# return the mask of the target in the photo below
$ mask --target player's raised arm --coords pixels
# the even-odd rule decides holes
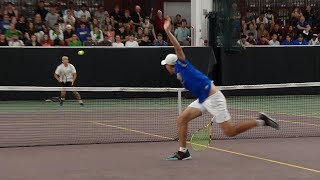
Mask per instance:
[[[175,49],[176,53],[177,56],[179,60],[185,60],[186,58],[182,48],[179,43],[175,36],[171,33],[170,29],[171,23],[171,19],[172,18],[168,17],[165,22],[164,25],[165,32],[167,33],[168,37],[173,45]]]

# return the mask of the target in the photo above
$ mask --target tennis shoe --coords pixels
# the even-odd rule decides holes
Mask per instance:
[[[174,155],[167,157],[166,160],[170,161],[185,160],[191,160],[192,158],[190,155],[189,151],[187,150],[184,154],[184,152],[179,151],[175,153],[174,154]]]
[[[79,103],[81,107],[84,107],[84,103]]]
[[[265,126],[269,126],[275,129],[279,130],[279,125],[277,121],[271,118],[271,117],[264,113],[260,113],[259,118],[260,119],[264,121],[265,121]]]

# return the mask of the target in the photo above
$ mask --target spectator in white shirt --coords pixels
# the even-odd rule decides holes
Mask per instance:
[[[280,42],[277,40],[278,36],[277,34],[273,34],[272,37],[273,38],[269,41],[269,45],[277,46],[280,45]]]
[[[309,45],[317,45],[319,41],[318,36],[317,34],[313,34],[312,39],[311,38],[308,44]]]
[[[236,42],[241,46],[245,48],[246,47],[251,45],[249,44],[251,43],[247,42],[247,36],[245,35],[241,35],[241,39]]]
[[[11,39],[8,44],[10,46],[16,46],[14,47],[20,46],[24,46],[24,45],[23,41],[19,40],[19,37],[15,34],[13,34]]]
[[[91,15],[89,11],[87,11],[87,5],[83,3],[81,6],[81,9],[79,10],[77,14],[79,19],[80,18],[83,16],[84,16],[88,19],[91,18]]]
[[[263,13],[260,13],[260,16],[256,19],[256,23],[259,28],[260,24],[268,25],[268,21],[269,22],[267,18],[265,17],[265,13],[261,12]]]
[[[135,39],[132,33],[129,37],[129,41],[126,42],[125,46],[128,47],[139,47],[139,45],[137,41],[135,41]]]
[[[54,27],[54,29],[49,31],[49,36],[50,40],[54,42],[54,45],[64,45],[64,36],[63,31],[59,29],[59,24],[55,24]]]
[[[121,41],[121,37],[118,35],[116,35],[115,40],[114,44],[113,42],[112,45],[114,47],[124,47],[124,45]]]
[[[65,25],[66,24],[70,24],[71,26],[75,26],[74,25],[76,21],[75,17],[74,17],[71,9],[67,9],[66,12],[67,10],[67,14],[63,17]]]
[[[93,31],[90,32],[92,39],[97,44],[101,42],[103,42],[104,38],[103,33],[99,28],[98,26],[94,26]]]

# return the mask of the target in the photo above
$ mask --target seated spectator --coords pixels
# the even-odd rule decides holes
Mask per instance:
[[[258,45],[269,45],[269,42],[267,38],[265,37],[267,36],[262,35],[259,41],[258,40]]]
[[[254,26],[255,25],[251,23],[249,26],[249,30],[247,30],[245,35],[248,36],[249,36],[249,33],[253,33],[254,35],[254,39],[258,39],[258,35],[257,31]]]
[[[49,37],[52,42],[53,40],[53,42],[55,46],[64,45],[64,36],[63,31],[59,29],[59,24],[56,23],[54,26],[54,29],[49,31]]]
[[[28,27],[25,33],[25,39],[29,41],[31,40],[31,35],[35,35],[35,28],[33,22],[29,22],[28,25]],[[37,42],[40,42],[38,40],[37,38]]]
[[[295,26],[296,26],[300,19],[303,15],[301,12],[302,11],[298,8],[295,8],[293,12],[291,13],[291,17],[292,25]]]
[[[131,16],[132,18],[133,23],[137,24],[141,24],[143,21],[144,16],[141,10],[141,7],[138,5],[135,6],[135,11],[133,12]]]
[[[282,43],[282,45],[294,45],[293,40],[292,42],[292,38],[290,34],[288,34],[287,33],[286,38]]]
[[[148,34],[150,39],[152,40],[156,39],[156,35],[154,25],[150,23],[150,19],[148,16],[145,18],[145,22],[140,26],[144,29],[148,28]]]
[[[112,46],[112,42],[108,40],[108,36],[105,36],[104,39],[105,40],[99,43],[98,42],[98,46]]]
[[[253,45],[257,45],[257,41],[254,37],[254,34],[252,33],[247,34],[249,35],[247,41],[249,44]]]
[[[98,44],[92,39],[91,35],[88,35],[86,38],[88,39],[82,44],[85,46],[95,46]]]
[[[163,40],[163,35],[160,33],[159,33],[156,40],[154,40],[154,46],[167,46],[168,45],[166,41]]]
[[[116,35],[115,40],[114,44],[113,42],[112,45],[114,47],[124,47],[124,43],[123,45],[120,35]]]
[[[180,14],[177,14],[175,20],[174,25],[174,27],[176,30],[179,26],[180,28],[182,24],[182,19]]]
[[[0,46],[8,46],[8,43],[6,39],[4,34],[0,34]]]
[[[34,35],[31,35],[30,39],[31,40],[26,42],[26,46],[41,46],[41,45],[37,40],[37,39],[36,35],[32,34]]]
[[[71,24],[69,25],[74,26],[76,21],[75,17],[74,17],[71,9],[67,9],[67,11],[66,9],[67,13],[63,18],[65,24]]]
[[[130,34],[129,39],[126,43],[125,46],[128,47],[139,47],[139,45],[137,41],[136,42],[133,34]]]
[[[100,30],[98,26],[96,26],[92,29],[94,30],[90,32],[91,36],[93,41],[97,44],[103,41],[104,35],[103,37],[103,32]]]
[[[53,5],[50,8],[50,12],[46,15],[45,19],[47,27],[51,28],[49,29],[54,29],[54,25],[58,22],[58,18],[60,17],[58,13],[57,12],[57,7]]]
[[[18,17],[18,12],[15,8],[13,3],[12,2],[8,2],[6,6],[4,12],[3,10],[3,14],[7,14],[9,17],[11,21],[13,17],[14,18]]]
[[[86,41],[86,37],[90,34],[90,32],[89,28],[87,28],[85,23],[81,23],[80,26],[80,28],[77,28],[76,33],[76,34],[82,42]]]
[[[129,10],[125,10],[124,15],[121,20],[121,22],[125,28],[125,29],[129,27],[129,29],[132,23],[133,23],[132,18],[130,15],[130,11]]]
[[[253,24],[255,28],[256,24],[255,26],[255,20],[253,16],[252,15],[251,10],[248,9],[246,12],[246,14],[243,18],[242,16],[242,30],[244,34],[248,29],[250,24]]]
[[[36,14],[35,17],[34,22],[35,34],[37,37],[38,42],[41,42],[45,33],[49,32],[48,31],[45,25],[42,20],[40,15],[38,14]]]
[[[317,41],[316,45],[320,45],[320,34],[319,32],[318,36],[317,40],[318,38],[318,43]]]
[[[139,46],[153,46],[154,45],[151,40],[150,40],[148,35],[145,35],[143,39],[139,44]]]
[[[41,17],[41,19],[45,19],[45,18],[48,13],[48,11],[45,7],[45,5],[44,0],[40,0],[37,7],[34,11],[34,14],[39,14]]]
[[[288,33],[286,33],[290,35],[292,40],[295,40],[297,38],[297,34],[294,29],[292,25],[290,25],[288,29]]]
[[[90,30],[93,31],[95,26],[96,26],[100,29],[102,29],[102,25],[100,25],[100,24],[97,19],[97,18],[94,17],[90,23],[89,22],[90,26]]]
[[[5,35],[8,41],[10,41],[13,35],[18,35],[16,36],[20,37],[22,36],[22,32],[16,29],[15,24],[12,23],[10,27],[10,29],[5,32]]]
[[[301,16],[300,20],[297,24],[298,33],[301,34],[309,35],[309,33],[311,29],[311,27],[308,23],[308,22],[305,21],[305,17],[303,16]]]
[[[243,47],[246,47],[250,45],[251,44],[247,42],[247,36],[245,35],[241,35],[241,39],[237,41],[238,44]]]
[[[141,42],[144,37],[143,28],[141,27],[139,27],[137,33],[135,33],[135,37],[139,44]]]
[[[46,34],[44,34],[43,39],[44,40],[40,42],[41,46],[54,46],[54,45],[53,41],[50,40],[48,35]]]
[[[274,25],[275,21],[275,20],[272,9],[269,7],[266,12],[265,17],[266,17],[268,21],[268,25],[269,24],[273,23]]]
[[[278,35],[277,34],[273,34],[272,37],[273,38],[269,41],[269,45],[276,46],[280,45],[280,42],[276,39],[278,39]]]
[[[76,24],[75,27],[78,28],[82,25],[80,24],[83,24],[84,23],[87,28],[89,28],[90,31],[90,24],[86,17],[87,16],[81,16],[79,20],[75,22],[77,23]]]
[[[24,35],[28,28],[28,26],[25,20],[25,18],[22,14],[21,16],[19,16],[18,22],[16,24],[16,29],[22,32],[23,36]]]
[[[60,29],[63,33],[64,29],[65,31],[66,25],[64,22],[62,17],[60,17],[58,18],[58,22],[57,22],[59,27],[59,31]]]
[[[11,23],[9,15],[5,14],[3,17],[3,20],[0,24],[0,29],[4,34],[5,31],[10,29]]]
[[[72,37],[71,41],[69,42],[69,46],[82,46],[82,42],[81,42],[76,34],[73,34]]]
[[[86,16],[85,17],[88,21],[91,17],[91,14],[90,13],[87,9],[87,5],[84,3],[82,4],[80,9],[77,13],[78,16],[76,17],[81,18],[82,16]]]
[[[177,38],[177,39],[180,44],[180,45],[185,46],[190,46],[190,31],[187,27],[187,22],[184,18],[182,21],[182,23],[181,27],[177,27],[179,28],[175,30],[174,34]]]
[[[63,15],[66,16],[68,11],[70,10],[70,11],[75,18],[79,17],[78,16],[77,11],[76,11],[74,6],[75,6],[73,2],[71,0],[68,4],[68,8],[64,11]]]
[[[265,13],[261,12],[260,15],[256,20],[257,27],[258,26],[260,26],[260,24],[265,24],[263,25],[268,26],[269,22],[269,20],[265,17]]]
[[[276,34],[278,39],[276,39],[280,42],[282,42],[283,39],[282,34],[282,30],[281,32],[279,24],[275,24],[274,28],[270,33],[271,36],[273,36],[273,34]]]
[[[319,43],[318,39],[318,35],[317,34],[313,34],[313,35],[308,44],[309,45],[317,45],[318,41]]]
[[[269,32],[265,29],[265,25],[263,24],[261,24],[259,28],[257,33],[258,35],[258,42],[262,37],[263,35],[266,39],[270,39],[270,37]]]
[[[116,23],[120,22],[122,18],[122,13],[121,15],[120,9],[118,5],[117,4],[114,8],[114,9],[111,14],[111,18],[114,19],[115,23]]]
[[[299,34],[297,39],[294,41],[294,45],[308,45],[307,41],[305,40],[303,34]]]
[[[116,35],[119,35],[121,39],[122,42],[125,42],[128,35],[126,31],[125,32],[125,27],[124,26],[120,26],[118,30],[116,31]]]
[[[105,35],[103,36],[108,38],[106,39],[110,42],[114,42],[115,36],[115,32],[113,27],[110,23],[108,26],[107,24],[107,28],[108,29],[104,30],[103,34]]]
[[[66,25],[66,30],[64,32],[64,39],[67,45],[69,45],[69,44],[72,39],[72,35],[75,34],[75,31],[73,30],[71,25]]]
[[[8,45],[11,46],[16,46],[14,47],[19,46],[24,46],[24,45],[23,41],[19,40],[19,39],[18,35],[14,34],[12,34],[12,37],[10,41],[8,41]]]
[[[94,18],[95,16],[98,21],[99,25],[105,24],[106,17],[110,15],[109,14],[107,10],[106,12],[105,9],[103,5],[99,5],[98,8],[98,9],[94,14]]]

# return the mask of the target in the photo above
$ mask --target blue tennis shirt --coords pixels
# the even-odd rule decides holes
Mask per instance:
[[[205,75],[198,70],[186,59],[187,60],[177,60],[175,67],[176,72],[179,77],[180,74],[182,84],[183,84],[185,88],[191,92],[191,94],[199,99],[199,103],[203,103],[208,96],[211,89],[212,81]]]

